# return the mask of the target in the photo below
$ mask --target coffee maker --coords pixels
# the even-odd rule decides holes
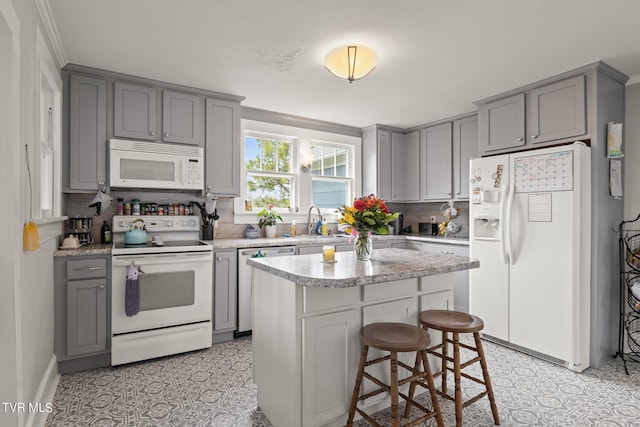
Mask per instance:
[[[393,229],[393,233],[391,234],[397,235],[401,233],[403,228],[404,214],[400,211],[399,214],[397,218],[389,224]]]

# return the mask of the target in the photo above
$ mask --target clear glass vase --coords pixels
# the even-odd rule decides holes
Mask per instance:
[[[358,235],[354,241],[354,250],[357,260],[365,261],[369,261],[372,251],[372,240],[369,236],[363,235]]]

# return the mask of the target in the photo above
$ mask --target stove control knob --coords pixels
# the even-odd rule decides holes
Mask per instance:
[[[119,227],[124,228],[127,226],[127,222],[123,220],[122,219],[119,223]]]
[[[195,220],[189,220],[189,226],[193,226],[192,227],[196,225],[196,224]]]
[[[174,223],[173,225],[173,221],[169,220],[170,221],[165,221],[165,223],[164,223],[166,227],[173,227]]]

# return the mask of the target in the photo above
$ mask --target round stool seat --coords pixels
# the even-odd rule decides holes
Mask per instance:
[[[484,328],[484,321],[478,317],[471,314],[456,311],[442,310],[428,310],[420,313],[418,319],[420,323],[429,328],[447,332],[472,333],[480,331]]]
[[[382,322],[367,325],[362,328],[360,332],[360,337],[363,344],[381,350],[397,352],[409,352],[422,350],[429,346],[430,342],[429,334],[423,329],[419,327],[402,323]]]

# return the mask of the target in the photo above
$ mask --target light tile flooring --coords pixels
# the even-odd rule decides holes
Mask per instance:
[[[252,381],[251,339],[243,338],[234,341],[215,345],[210,349],[112,368],[104,368],[62,376],[53,401],[53,411],[47,419],[47,426],[109,426],[271,426],[269,422],[257,406],[256,387]],[[628,363],[630,375],[626,376],[620,359],[610,359],[598,369],[589,369],[580,374],[490,343],[484,343],[502,426],[627,427],[640,426],[640,364]],[[464,409],[464,426],[493,426],[488,400],[484,399]],[[453,404],[441,401],[445,426],[455,425]],[[474,392],[472,383],[464,388],[467,394]],[[383,411],[375,416],[383,421],[388,414]],[[424,425],[435,425],[433,420]]]

